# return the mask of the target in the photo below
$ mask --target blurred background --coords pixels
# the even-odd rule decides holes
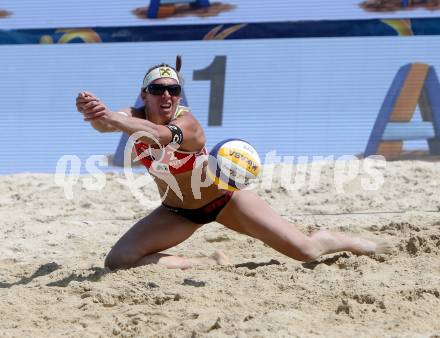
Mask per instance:
[[[402,144],[387,155],[392,159],[412,150],[435,156],[439,137],[438,99],[436,71],[440,71],[440,11],[434,1],[399,1],[311,0],[307,1],[273,0],[269,2],[244,0],[200,1],[73,1],[5,1],[0,2],[0,174],[27,172],[54,172],[58,161],[62,155],[77,155],[83,163],[92,155],[104,155],[115,161],[106,170],[115,170],[120,162],[124,136],[119,133],[100,134],[83,121],[75,106],[76,93],[84,90],[93,92],[113,110],[136,104],[143,77],[150,66],[163,62],[174,64],[176,55],[182,55],[186,102],[205,129],[209,147],[226,138],[242,138],[253,144],[264,161],[266,153],[273,151],[282,156],[322,156],[363,155],[369,146],[369,153],[382,153],[381,142],[397,142]],[[387,122],[405,122],[405,129],[395,125],[387,129]],[[427,65],[425,70],[414,70],[413,64]],[[415,94],[406,102],[402,95]],[[401,102],[398,113],[395,106],[400,98]]]

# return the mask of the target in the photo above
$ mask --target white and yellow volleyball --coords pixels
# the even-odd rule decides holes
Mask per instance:
[[[253,146],[244,140],[236,139],[228,139],[217,144],[210,152],[208,164],[208,175],[213,182],[221,189],[232,191],[243,189],[250,185],[259,175],[261,170],[261,161],[257,152]]]

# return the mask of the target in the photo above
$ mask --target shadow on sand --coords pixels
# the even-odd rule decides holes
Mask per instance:
[[[48,283],[46,286],[53,287],[67,287],[71,281],[76,281],[80,282],[85,281],[97,282],[105,274],[109,272],[107,269],[99,267],[93,267],[80,274],[76,273],[72,273],[66,277],[60,280]],[[10,283],[0,282],[0,288],[10,288],[13,286],[21,285],[25,285],[31,283],[34,279],[48,275],[57,270],[62,266],[54,262],[50,262],[42,265],[29,277],[22,277],[18,282]]]
[[[9,288],[16,285],[24,285],[28,284],[34,280],[36,278],[48,275],[62,267],[55,262],[51,262],[41,265],[31,276],[27,277],[22,277],[19,281],[12,283],[8,283],[0,282],[0,288]]]
[[[245,267],[249,269],[249,270],[253,270],[257,268],[263,266],[274,265],[278,265],[282,264],[278,261],[274,259],[272,259],[268,262],[263,262],[257,263],[253,262],[249,262],[237,264],[235,266],[236,268]]]
[[[97,267],[93,267],[86,271],[88,271],[88,272],[92,271],[93,272],[87,275],[80,275],[76,273],[72,273],[68,276],[60,280],[56,281],[46,284],[47,286],[54,287],[66,287],[68,286],[70,282],[74,281],[81,282],[85,281],[96,282],[100,280],[102,276],[109,272],[109,270],[105,268]]]
[[[320,265],[321,264],[325,264],[329,266],[330,266],[336,263],[341,258],[349,258],[350,256],[345,252],[344,252],[328,258],[317,261],[312,262],[302,263],[302,265],[304,268],[312,270],[316,268],[316,266]]]

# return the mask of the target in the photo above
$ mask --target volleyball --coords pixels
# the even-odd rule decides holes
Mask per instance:
[[[231,191],[243,189],[249,185],[257,178],[261,170],[261,161],[257,152],[253,146],[244,140],[236,139],[229,139],[219,143],[210,151],[208,165],[208,175],[219,188]]]

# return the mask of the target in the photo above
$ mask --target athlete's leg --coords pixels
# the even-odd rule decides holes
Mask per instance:
[[[237,191],[219,215],[217,221],[229,228],[239,232],[247,234],[262,241],[276,250],[292,258],[302,261],[313,261],[321,255],[331,253],[342,251],[350,251],[357,254],[374,254],[386,248],[375,242],[360,238],[348,236],[344,234],[323,230],[316,232],[310,236],[306,236],[293,225],[288,222],[271,209],[267,203],[254,193],[250,191]]]
[[[105,266],[113,270],[118,269],[123,269],[148,264],[159,264],[171,268],[187,268],[198,265],[227,264],[227,258],[223,253],[218,251],[208,257],[186,258],[160,253],[159,252],[175,246],[190,237],[200,226],[182,217],[171,212],[162,206],[160,206],[150,214],[138,222],[123,235],[117,242],[106,257]]]

